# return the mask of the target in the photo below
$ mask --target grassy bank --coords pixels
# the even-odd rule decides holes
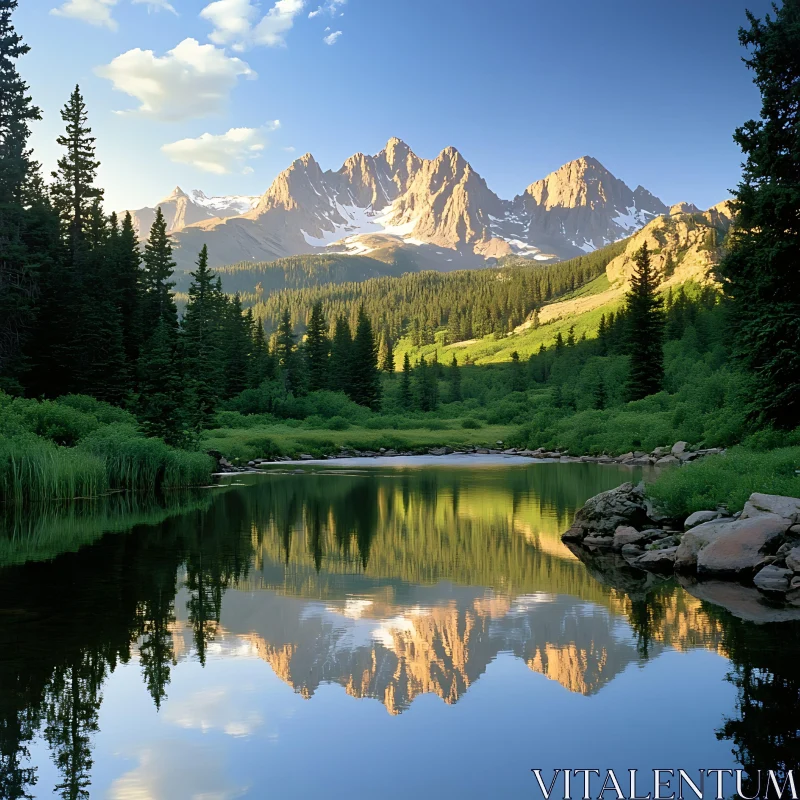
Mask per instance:
[[[683,467],[666,471],[647,487],[648,495],[666,512],[677,517],[686,516],[695,511],[712,509],[724,504],[732,513],[741,510],[751,493],[755,492],[800,497],[800,446],[779,447],[771,450],[760,450],[746,444],[732,448],[723,455],[710,457]],[[791,437],[800,441],[800,434],[796,433]]]
[[[180,450],[167,446],[163,441],[146,437],[139,431],[135,418],[125,411],[85,396],[68,396],[55,401],[40,401],[15,398],[0,392],[0,502],[25,503],[95,497],[117,490],[130,490],[146,493],[207,483],[213,468],[213,460],[203,453]]]
[[[319,456],[338,452],[341,448],[377,451],[382,448],[416,452],[447,445],[454,447],[471,445],[496,447],[496,441],[503,441],[514,432],[514,425],[481,425],[470,419],[475,428],[463,428],[463,420],[432,420],[429,427],[422,426],[399,429],[378,418],[372,422],[380,427],[349,426],[343,430],[326,429],[308,425],[296,420],[250,427],[226,427],[207,431],[202,440],[203,447],[223,453],[229,460],[243,462],[259,457],[294,456],[304,453]]]

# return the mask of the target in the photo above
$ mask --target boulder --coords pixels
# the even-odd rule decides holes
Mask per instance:
[[[622,548],[625,544],[635,544],[646,540],[647,536],[630,526],[618,526],[613,537],[613,545],[618,548]]]
[[[670,452],[674,456],[679,456],[686,451],[688,447],[688,443],[684,441],[680,441],[675,443],[672,447]]]
[[[645,552],[642,547],[635,544],[624,544],[621,549],[621,554],[626,558],[637,558]]]
[[[609,536],[590,535],[583,539],[583,544],[592,546],[611,547],[614,545],[614,541],[613,537]]]
[[[627,462],[631,466],[652,466],[656,461],[648,456],[637,456]]]
[[[795,538],[800,538],[800,524],[792,526],[789,531],[789,535]]]
[[[563,536],[563,540],[580,541],[587,535],[613,536],[619,526],[643,527],[648,521],[646,513],[643,488],[628,482],[612,490],[604,492],[589,499],[576,515],[571,528]]]
[[[787,568],[795,572],[800,573],[800,547],[794,547],[785,556]]]
[[[774,545],[774,551],[778,549],[780,541],[790,525],[789,521],[776,515],[765,514],[755,518],[737,520],[723,525],[724,532],[699,550],[697,557],[698,573],[725,575],[733,577],[745,574],[752,574],[761,565],[770,545]],[[695,532],[707,526],[699,526]],[[690,531],[687,536],[694,532]]]
[[[656,458],[661,458],[666,456],[671,453],[671,447],[657,447],[652,451],[652,456]]]
[[[753,518],[767,514],[773,515],[790,520],[790,524],[800,524],[800,498],[764,494],[760,493],[752,493],[741,514],[741,519]]]
[[[785,594],[790,588],[790,580],[793,574],[791,570],[770,565],[763,568],[754,576],[753,581],[757,588],[762,591],[768,593],[778,593]]]
[[[299,457],[301,461],[302,460],[315,460],[315,458],[313,455],[305,453],[301,453]]]
[[[675,563],[676,570],[694,570],[697,565],[697,557],[700,550],[719,537],[727,533],[732,522],[728,520],[719,520],[698,525],[685,533],[678,548]]]
[[[649,551],[637,559],[632,564],[637,567],[649,571],[664,572],[673,570],[677,551],[677,546],[667,547],[667,548]]]
[[[442,447],[432,448],[428,451],[429,455],[437,456],[441,456],[448,455],[453,453],[453,449],[447,446]]]
[[[684,530],[688,530],[698,525],[718,519],[723,515],[718,511],[713,511],[706,510],[695,512],[687,517],[684,523]]]
[[[662,467],[678,465],[682,462],[676,457],[671,455],[667,455],[659,458],[655,463],[655,466]]]

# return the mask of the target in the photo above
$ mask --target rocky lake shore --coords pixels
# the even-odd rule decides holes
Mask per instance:
[[[800,498],[753,493],[740,513],[732,514],[723,508],[698,511],[683,519],[672,519],[660,514],[646,496],[643,485],[627,483],[589,499],[561,538],[580,559],[605,576],[605,582],[634,584],[639,580],[644,587],[653,580],[643,578],[644,573],[657,576],[675,576],[692,594],[723,606],[742,618],[758,621],[800,619]]]

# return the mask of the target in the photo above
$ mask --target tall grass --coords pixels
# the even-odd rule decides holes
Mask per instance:
[[[713,509],[724,503],[732,513],[741,510],[751,493],[755,492],[800,497],[800,447],[785,447],[769,451],[759,451],[741,446],[733,448],[723,455],[707,457],[701,461],[666,471],[647,487],[648,495],[668,513],[677,517],[684,516],[699,510]]]
[[[95,497],[117,490],[126,490],[148,493],[203,484],[209,480],[214,461],[206,454],[173,449],[159,439],[146,438],[137,428],[131,414],[90,398],[74,396],[55,401],[41,401],[14,399],[0,393],[0,502],[22,504]]]

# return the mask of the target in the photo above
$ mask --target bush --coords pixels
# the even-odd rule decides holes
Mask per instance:
[[[751,493],[759,492],[800,497],[800,475],[795,474],[800,468],[800,447],[781,448],[767,452],[761,452],[740,445],[719,456],[711,456],[699,461],[665,471],[647,489],[648,495],[668,514],[679,518],[699,510],[712,509],[724,504],[732,513],[741,510]]]
[[[468,418],[463,420],[461,424],[463,429],[471,429],[476,430],[482,428],[481,423],[477,420],[473,418]]]

